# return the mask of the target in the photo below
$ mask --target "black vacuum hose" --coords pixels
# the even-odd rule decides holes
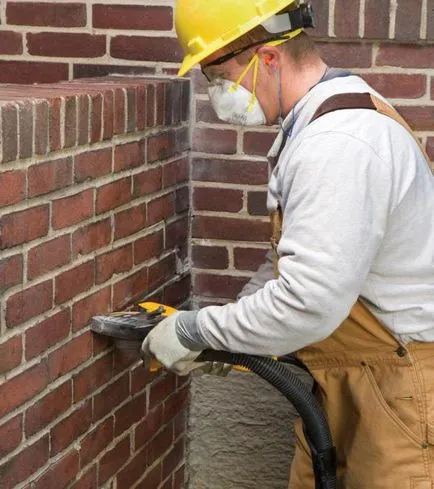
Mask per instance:
[[[278,390],[293,404],[303,421],[307,440],[311,448],[316,482],[316,489],[336,489],[336,453],[327,421],[320,405],[314,396],[297,376],[286,368],[281,363],[270,358],[241,354],[234,354],[227,352],[219,352],[208,350],[199,355],[198,361],[216,361],[245,367],[271,384]]]

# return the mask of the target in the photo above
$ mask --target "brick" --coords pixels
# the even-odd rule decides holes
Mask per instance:
[[[0,407],[0,416],[3,417],[34,397],[46,388],[48,381],[47,365],[44,361],[28,369],[7,381],[0,386],[0,392],[2,400]]]
[[[137,96],[136,100],[137,106],[136,105],[137,117],[137,130],[142,131],[146,128],[147,118],[147,86],[138,86],[137,89]]]
[[[102,94],[91,95],[91,114],[90,119],[91,143],[95,143],[100,141],[102,137],[103,113],[103,99]]]
[[[25,433],[27,438],[28,438],[40,431],[71,407],[72,403],[72,382],[69,380],[54,390],[50,392],[27,410],[25,416]]]
[[[161,379],[157,382],[152,384],[150,389],[149,400],[149,409],[152,410],[158,405],[162,403],[166,399],[175,391],[176,387],[176,378],[174,374],[168,373]]]
[[[171,448],[172,444],[173,436],[173,426],[171,422],[162,429],[151,441],[149,445],[148,454],[148,465],[152,464]]]
[[[95,465],[87,472],[79,478],[76,481],[71,487],[70,489],[97,489],[97,470]]]
[[[137,94],[136,96],[136,87],[126,87],[127,105],[127,133],[131,133],[136,131],[137,118],[136,103]]]
[[[434,40],[434,0],[428,0],[427,9],[427,39],[431,41]]]
[[[185,152],[191,150],[190,137],[190,132],[189,127],[183,127],[179,128],[175,131],[176,145],[177,152]]]
[[[335,0],[335,17],[334,21],[335,27],[334,26],[335,33],[338,38],[355,38],[359,37],[359,22],[360,0]]]
[[[248,281],[248,278],[227,275],[225,276],[199,273],[195,275],[194,286],[195,293],[202,296],[217,297],[234,299]]]
[[[188,274],[179,280],[165,287],[164,292],[164,303],[169,304],[180,304],[184,303],[190,299],[191,281],[191,276]]]
[[[136,450],[148,443],[161,428],[162,428],[164,420],[164,415],[163,406],[160,405],[154,409],[149,412],[144,420],[140,424],[136,426],[135,431],[135,448]]]
[[[107,287],[75,303],[72,308],[72,330],[75,332],[84,328],[90,321],[93,316],[107,313],[111,311],[111,292],[110,287]]]
[[[11,459],[7,462],[0,466],[0,472],[2,475],[2,489],[12,489],[18,486],[18,484],[28,478],[39,469],[45,465],[49,457],[49,445],[48,436],[44,436],[31,445],[25,448]]]
[[[110,353],[95,361],[95,362],[78,373],[73,377],[74,387],[74,403],[80,402],[106,383],[111,379],[113,371],[113,357],[112,353]]]
[[[40,155],[45,155],[48,149],[49,127],[49,112],[48,103],[45,101],[35,101],[34,108],[35,106],[35,123],[34,127],[35,135],[34,139],[35,149],[35,154]]]
[[[129,396],[129,375],[127,373],[99,393],[94,398],[94,421],[102,418],[113,410]]]
[[[110,443],[113,439],[113,418],[111,417],[100,424],[88,434],[85,437],[81,442],[80,456],[81,460],[81,466],[84,467],[95,459]]]
[[[18,103],[19,109],[18,123],[19,125],[19,158],[22,159],[31,157],[33,153],[33,130],[34,126],[33,121],[33,105],[32,101],[24,101]]]
[[[389,34],[390,16],[390,0],[366,0],[365,9],[365,28],[364,37],[371,39],[387,39]]]
[[[114,166],[115,172],[119,172],[125,170],[138,167],[145,164],[144,153],[144,146],[145,140],[134,142],[117,146],[116,145],[114,156]]]
[[[229,264],[229,260],[228,251],[226,247],[213,246],[206,246],[194,245],[192,249],[192,261],[195,268],[218,269],[224,269],[228,268]]]
[[[78,108],[78,118],[77,122],[78,128],[78,135],[77,137],[78,141],[78,145],[86,145],[89,141],[89,96],[85,94],[83,95],[79,95],[77,100]]]
[[[215,124],[224,124],[218,117],[211,104],[210,100],[196,100],[196,121],[201,122]]]
[[[16,367],[21,364],[22,355],[23,351],[22,342],[22,336],[16,336],[0,344],[0,374],[2,375]]]
[[[395,39],[407,41],[417,41],[420,37],[420,33],[422,4],[422,0],[399,0],[396,13],[395,35]]]
[[[79,453],[74,449],[69,452],[59,460],[48,468],[46,472],[39,477],[34,484],[34,489],[45,489],[53,487],[57,489],[66,489],[75,479],[76,475],[79,471]]]
[[[165,195],[148,202],[147,207],[147,215],[148,219],[147,223],[149,227],[150,226],[168,218],[174,215],[175,211],[175,207],[174,194],[170,193]]]
[[[376,60],[376,66],[394,66],[408,68],[431,68],[434,55],[434,46],[429,45],[407,44],[381,44]]]
[[[64,235],[32,248],[28,251],[27,274],[29,280],[32,280],[50,271],[57,269],[70,262],[71,256],[71,245],[70,240],[71,236],[69,235]]]
[[[156,107],[155,101],[156,99],[155,88],[152,84],[147,87],[147,116],[146,123],[147,127],[154,127],[156,123]]]
[[[260,265],[265,262],[265,257],[267,250],[262,249],[250,248],[234,248],[234,262],[235,268],[239,270],[243,270],[256,271]]]
[[[106,29],[147,30],[171,30],[173,26],[173,21],[172,8],[168,7],[157,7],[134,5],[102,5],[98,4],[93,6],[93,27]]]
[[[166,109],[165,104],[165,97],[166,93],[165,88],[166,83],[157,83],[155,89],[156,89],[155,93],[156,111],[156,125],[161,126],[165,124]]]
[[[268,183],[268,163],[260,161],[226,160],[213,159],[195,158],[192,163],[192,180],[225,183],[244,184],[253,185],[260,185]]]
[[[0,293],[15,285],[22,283],[23,279],[23,255],[14,255],[0,260]]]
[[[152,163],[159,160],[164,160],[176,155],[175,135],[174,131],[168,131],[149,138],[148,141],[148,163]]]
[[[23,50],[23,45],[22,34],[17,32],[9,31],[0,31],[0,54],[5,55],[5,54],[9,55],[13,55],[22,54]]]
[[[266,156],[270,150],[275,140],[277,135],[275,132],[271,133],[265,132],[246,132],[244,135],[244,140],[243,147],[244,153],[251,155]]]
[[[8,454],[20,445],[23,437],[23,422],[22,415],[20,414],[0,426],[0,458],[4,458]]]
[[[112,139],[114,132],[114,91],[105,91],[103,101],[103,140],[108,140]]]
[[[160,487],[161,477],[161,472],[162,468],[161,463],[147,473],[145,477],[137,487],[139,489],[156,489]]]
[[[189,234],[189,221],[187,217],[186,217],[166,225],[166,230],[165,249],[171,249],[177,246],[181,246],[185,244],[188,238]]]
[[[53,287],[52,279],[45,282],[32,286],[9,297],[6,303],[6,323],[8,328],[12,328],[51,309],[53,300],[52,301]]]
[[[48,233],[48,224],[49,208],[46,204],[19,211],[4,215],[0,217],[0,249],[8,248],[25,243],[34,239],[41,238]]]
[[[92,180],[110,173],[111,172],[112,158],[112,151],[111,148],[99,150],[79,154],[75,158],[75,183],[81,183],[87,180]]]
[[[434,161],[434,139],[433,137],[429,137],[427,141],[427,148],[426,146],[427,152],[428,154],[431,159],[431,161]]]
[[[164,249],[164,238],[163,231],[160,230],[152,234],[138,239],[134,244],[134,264],[136,265],[148,260],[154,257],[158,257]]]
[[[270,233],[270,226],[268,222],[256,221],[241,219],[202,216],[196,216],[193,223],[193,237],[204,239],[224,239],[238,241],[269,241]]]
[[[185,467],[183,464],[176,472],[174,476],[173,489],[182,489],[184,488],[185,480]]]
[[[186,212],[190,207],[190,187],[189,185],[185,185],[184,187],[179,188],[176,190],[175,199],[175,212],[179,214],[180,213]]]
[[[60,132],[61,126],[61,110],[62,102],[60,98],[58,98],[49,100],[49,142],[50,150],[53,151],[59,150],[61,147],[61,136]]]
[[[19,61],[12,61],[0,60],[0,83],[19,83],[23,84],[44,83],[51,83],[69,79],[68,78],[68,63],[62,63],[37,62]]]
[[[237,212],[241,211],[243,207],[243,191],[234,189],[206,187],[196,187],[193,191],[193,206],[195,210],[202,211]]]
[[[88,189],[79,193],[66,197],[54,200],[52,204],[52,227],[57,230],[77,224],[93,216],[94,212],[94,189]]]
[[[193,151],[216,154],[235,154],[237,151],[237,134],[235,130],[222,130],[207,128],[195,128],[193,135]]]
[[[52,428],[50,432],[51,440],[51,452],[53,456],[60,452],[73,443],[82,435],[88,431],[92,423],[92,401],[89,400],[79,406],[74,406],[75,410],[66,418],[61,421]]]
[[[39,322],[25,332],[25,352],[26,360],[29,360],[44,353],[50,348],[66,338],[70,332],[70,312],[68,308],[59,312],[50,317]]]
[[[130,441],[130,437],[128,434],[110,450],[104,454],[99,463],[99,483],[101,484],[105,482],[117,472],[126,462],[129,459],[131,450]]]
[[[91,260],[62,273],[55,278],[55,303],[60,304],[69,300],[91,288],[94,283],[94,261]]]
[[[148,284],[150,290],[157,288],[170,278],[176,275],[176,258],[174,254],[172,254],[153,265],[149,267],[148,276],[149,283]]]
[[[148,270],[146,266],[132,275],[116,283],[113,287],[113,306],[114,310],[121,309],[127,305],[132,303],[134,300],[144,296],[148,290]]]
[[[332,42],[324,43],[317,43],[320,53],[324,59],[325,62],[330,66],[346,68],[367,68],[371,67],[372,55],[372,45],[367,43],[340,43]]]
[[[434,106],[411,106],[403,107],[401,106],[396,108],[412,128],[413,130],[418,131],[432,131],[432,122],[434,119]]]
[[[97,189],[96,209],[97,215],[108,211],[127,203],[131,200],[131,177],[127,177],[107,184]]]
[[[151,372],[145,369],[143,365],[137,365],[130,370],[130,377],[131,395],[135,395],[144,390],[149,383],[159,376],[161,372]]]
[[[96,258],[96,283],[102,283],[111,279],[113,275],[129,271],[133,265],[133,248],[131,243],[122,247],[101,255]]]
[[[1,107],[2,139],[1,143],[2,155],[2,161],[7,162],[16,160],[18,153],[18,113],[17,106],[10,103]],[[0,73],[1,71],[1,62],[0,64]]]
[[[249,214],[255,216],[268,216],[269,214],[267,207],[267,191],[262,191],[258,192],[254,191],[252,192],[248,192],[248,201],[247,205]]]
[[[69,148],[75,146],[77,138],[77,101],[75,96],[71,96],[69,97],[65,97],[64,108],[64,147]]]
[[[175,38],[159,37],[133,36],[124,36],[120,35],[112,38],[110,46],[110,53],[113,58],[142,61],[174,62],[178,62],[182,61],[183,55],[181,47]]]
[[[146,413],[146,395],[145,393],[131,400],[126,404],[119,409],[114,413],[115,423],[115,437],[119,436],[123,433],[130,429],[132,425],[136,424],[144,418]]]
[[[147,453],[146,449],[140,452],[133,457],[124,468],[121,469],[117,475],[117,486],[123,488],[129,488],[133,486],[138,480],[142,478],[146,469],[147,459]],[[151,489],[155,486],[146,486]],[[161,472],[161,468],[162,467],[158,466],[159,471]]]
[[[55,3],[33,2],[29,3],[13,2],[8,2],[6,9],[6,16],[7,24],[12,25],[44,26],[55,27],[84,27],[86,24],[86,8],[84,4],[80,3]]]
[[[163,166],[163,188],[166,188],[182,182],[187,182],[189,178],[189,162],[187,158],[183,158],[167,164]]]
[[[78,337],[75,338],[51,353],[48,357],[48,370],[50,380],[54,380],[68,373],[90,358],[92,354],[92,339],[91,334],[87,332]]]
[[[423,97],[427,90],[427,78],[423,75],[391,74],[363,74],[362,76],[370,85],[384,96],[388,98],[398,98],[411,99]]]
[[[156,192],[162,188],[162,167],[151,169],[138,174],[134,175],[133,180],[133,193],[134,197],[141,197]]]
[[[126,94],[123,88],[118,88],[115,90],[114,97],[114,134],[124,134],[126,129],[125,125],[126,105]]]
[[[164,401],[164,418],[166,421],[170,420],[174,418],[182,411],[188,407],[190,387],[187,383],[183,388],[172,394]],[[186,429],[186,422],[183,428]]]
[[[130,208],[115,215],[114,226],[114,239],[117,240],[123,238],[141,231],[146,227],[147,219],[147,213],[146,204],[140,204],[140,205]]]
[[[184,459],[184,440],[179,440],[174,444],[172,449],[165,457],[163,461],[163,468],[162,473],[163,479],[170,476]],[[169,488],[172,489],[172,486]]]
[[[89,224],[76,230],[72,235],[72,248],[73,256],[84,255],[105,247],[109,245],[111,241],[112,229],[111,219],[109,218]]]
[[[94,35],[83,33],[64,33],[47,32],[43,33],[27,33],[27,45],[29,54],[37,56],[69,57],[78,58],[96,58],[104,55],[106,47],[106,37],[103,35]]]
[[[0,207],[9,205],[17,203],[23,201],[25,197],[26,193],[26,185],[25,172],[18,170],[14,170],[12,171],[4,172],[1,174],[0,185]]]
[[[32,166],[28,170],[28,193],[29,197],[33,197],[46,194],[66,187],[72,184],[73,180],[73,175],[72,158],[68,157]]]

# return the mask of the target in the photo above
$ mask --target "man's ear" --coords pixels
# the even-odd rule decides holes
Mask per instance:
[[[281,64],[281,58],[282,56],[280,52],[276,47],[270,46],[263,46],[257,50],[257,54],[262,61],[265,66],[274,72],[278,69]]]

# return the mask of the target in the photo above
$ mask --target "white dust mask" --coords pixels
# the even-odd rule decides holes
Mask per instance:
[[[208,89],[210,99],[213,107],[219,119],[232,124],[237,124],[247,126],[252,126],[265,125],[267,122],[265,114],[255,94],[259,61],[259,57],[256,54],[252,59],[236,83],[228,80],[220,79],[216,79]],[[240,84],[241,82],[254,63],[255,69],[253,87],[254,92],[252,93]]]

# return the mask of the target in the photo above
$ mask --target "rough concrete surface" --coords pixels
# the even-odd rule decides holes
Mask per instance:
[[[281,394],[256,375],[233,372],[227,378],[205,377],[193,380],[191,389],[192,399],[190,415],[189,440],[188,480],[187,489],[287,489],[290,463],[293,456],[294,447],[293,424],[296,417],[295,410]]]

